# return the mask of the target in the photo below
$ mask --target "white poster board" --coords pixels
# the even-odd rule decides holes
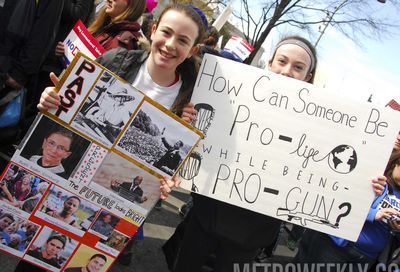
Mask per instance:
[[[181,171],[184,181],[182,186],[207,196],[280,219],[345,238],[353,241],[357,239],[373,199],[373,193],[370,180],[383,172],[400,126],[400,117],[398,112],[371,104],[352,101],[306,83],[271,73],[267,71],[206,54],[200,69],[192,99],[198,112],[198,118],[194,125],[206,135]]]

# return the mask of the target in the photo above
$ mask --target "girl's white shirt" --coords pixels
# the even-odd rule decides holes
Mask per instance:
[[[179,76],[179,80],[171,86],[167,87],[161,86],[154,82],[151,77],[148,71],[147,66],[147,61],[142,64],[138,73],[132,85],[134,87],[140,90],[146,95],[157,102],[161,104],[168,109],[172,109],[171,108],[177,96],[182,85],[181,75]]]

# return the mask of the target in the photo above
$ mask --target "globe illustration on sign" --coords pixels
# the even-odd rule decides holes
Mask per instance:
[[[357,154],[353,147],[352,147],[348,145],[339,145],[332,150],[329,155],[328,161],[330,168],[336,172],[344,174],[350,173],[353,169],[354,170],[357,164]]]

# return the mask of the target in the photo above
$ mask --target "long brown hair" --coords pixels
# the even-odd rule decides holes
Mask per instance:
[[[126,10],[119,15],[113,19],[108,15],[106,13],[106,6],[103,7],[88,28],[89,32],[92,34],[100,33],[104,28],[106,26],[114,22],[118,22],[126,20],[133,21],[138,21],[144,12],[146,8],[146,0],[129,0]]]
[[[181,90],[182,90],[175,101],[171,109],[174,113],[180,116],[183,108],[185,104],[189,103],[197,76],[199,66],[198,61],[195,56],[191,56],[190,58],[186,58],[182,63],[177,66],[177,72],[181,75],[182,81],[182,85]],[[194,42],[193,47],[200,43],[203,39],[205,31],[205,26],[200,16],[193,8],[188,5],[185,5],[176,3],[168,6],[162,11],[156,24],[156,29],[164,14],[170,10],[174,10],[180,12],[184,14],[194,21],[198,27],[198,35]]]
[[[209,26],[206,35],[207,37],[204,38],[203,42],[205,45],[215,47],[217,44],[220,37],[220,35],[217,29],[213,26]]]
[[[400,165],[400,150],[399,150],[392,152],[388,163],[385,171],[385,175],[387,179],[388,184],[392,186],[393,187],[399,187],[394,180],[393,176],[393,172],[395,167]]]

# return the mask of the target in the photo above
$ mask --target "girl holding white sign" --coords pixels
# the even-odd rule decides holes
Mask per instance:
[[[175,272],[199,271],[211,253],[216,253],[215,272],[233,271],[235,263],[239,267],[246,263],[252,263],[259,248],[274,245],[278,237],[281,224],[280,220],[260,214],[197,194],[193,194],[194,202],[192,214],[188,220],[180,250],[176,261]],[[267,68],[272,72],[303,81],[312,83],[317,65],[317,58],[315,49],[310,42],[301,37],[291,36],[280,41],[276,47]],[[192,119],[197,114],[191,102],[184,109],[183,116]]]

